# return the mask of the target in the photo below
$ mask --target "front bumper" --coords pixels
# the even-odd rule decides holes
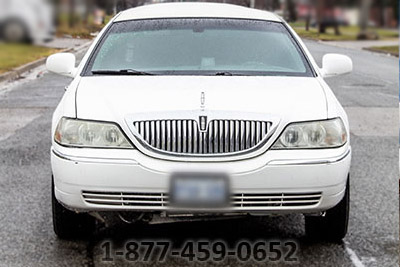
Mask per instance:
[[[300,213],[318,213],[333,207],[341,200],[344,194],[351,161],[351,147],[345,147],[334,150],[322,150],[297,152],[293,156],[293,151],[270,151],[256,158],[233,162],[204,162],[198,163],[172,162],[148,157],[137,151],[103,151],[97,150],[57,148],[53,147],[51,155],[52,167],[54,177],[56,198],[69,209],[80,211],[118,211],[123,210],[136,211],[178,213],[240,213],[263,214]],[[232,195],[231,200],[231,206],[221,209],[195,209],[185,210],[171,206],[168,201],[168,196],[171,173],[188,170],[198,172],[221,172],[228,173]],[[97,157],[88,157],[86,153],[97,154]],[[70,152],[77,152],[73,157]]]

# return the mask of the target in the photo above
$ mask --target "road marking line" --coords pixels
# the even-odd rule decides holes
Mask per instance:
[[[345,247],[346,251],[350,257],[350,258],[352,262],[355,267],[365,267],[365,266],[357,255],[352,249],[348,247],[348,243],[345,243]]]

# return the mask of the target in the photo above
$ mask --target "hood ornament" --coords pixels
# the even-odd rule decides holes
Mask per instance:
[[[205,92],[201,92],[200,103],[200,109],[203,110],[205,109]]]
[[[204,115],[200,116],[199,117],[199,125],[200,131],[205,132],[207,128],[207,116],[202,116]],[[200,110],[203,111],[205,110],[205,92],[201,92],[200,103]]]

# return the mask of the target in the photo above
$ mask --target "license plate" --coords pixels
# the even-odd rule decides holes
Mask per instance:
[[[170,197],[170,201],[173,206],[184,207],[209,208],[214,208],[228,205],[229,195],[228,179],[226,175],[216,174],[176,174],[171,178]]]

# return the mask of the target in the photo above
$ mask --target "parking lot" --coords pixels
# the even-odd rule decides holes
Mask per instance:
[[[246,218],[209,222],[198,222],[132,227],[128,225],[122,228],[102,229],[90,240],[61,241],[57,239],[52,229],[50,188],[51,182],[50,153],[50,140],[51,114],[62,96],[69,79],[45,72],[43,67],[21,80],[0,86],[0,193],[1,209],[0,226],[1,266],[118,266],[131,264],[119,258],[111,262],[102,261],[104,250],[101,246],[105,240],[109,240],[118,248],[127,240],[141,239],[170,240],[177,246],[186,240],[223,240],[231,244],[243,239],[252,240],[294,240],[299,246],[297,253],[298,261],[291,266],[398,266],[398,214],[399,210],[398,191],[398,88],[398,59],[365,51],[348,49],[307,41],[307,45],[319,63],[324,53],[329,52],[346,54],[354,60],[354,72],[347,76],[327,80],[339,100],[345,108],[350,118],[353,159],[351,174],[351,210],[349,232],[343,244],[311,243],[304,238],[304,221],[302,216],[296,215],[266,218]],[[180,258],[170,258],[164,263],[153,262],[153,265],[181,266],[188,263]],[[237,263],[236,258],[229,258],[218,265],[228,266]],[[254,262],[244,262],[243,265],[254,265]],[[276,266],[285,265],[279,262]]]

